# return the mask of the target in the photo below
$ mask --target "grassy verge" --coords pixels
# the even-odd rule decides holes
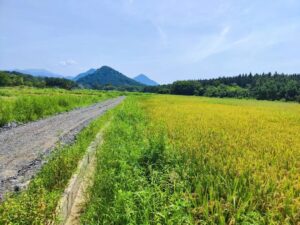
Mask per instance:
[[[58,113],[71,110],[77,107],[87,106],[119,95],[117,92],[106,92],[86,90],[78,90],[70,91],[59,89],[47,89],[25,88],[0,88],[0,127],[10,122],[26,122],[35,120]]]
[[[78,161],[81,159],[89,145],[104,124],[112,116],[110,111],[105,114],[105,115],[94,121],[87,127],[80,132],[76,139],[75,143],[69,146],[58,148],[50,157],[48,161],[37,175],[31,182],[27,190],[18,194],[14,194],[6,197],[6,201],[0,204],[0,224],[22,224],[26,225],[37,224],[47,224],[56,219],[55,209],[63,191],[67,185],[68,181],[77,167]]]
[[[181,161],[182,159],[170,153],[167,143],[167,139],[163,127],[157,124],[152,125],[146,117],[139,104],[135,99],[129,97],[123,107],[115,113],[114,118],[109,129],[105,132],[104,143],[98,153],[98,162],[94,185],[90,191],[90,201],[82,218],[82,224],[180,224],[192,223],[192,217],[188,210],[190,204],[183,194],[188,184],[186,180],[180,181],[176,169],[182,172]]]

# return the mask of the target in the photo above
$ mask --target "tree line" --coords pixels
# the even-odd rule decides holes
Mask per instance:
[[[115,86],[110,84],[104,85],[97,85],[92,89],[127,91],[136,92],[140,92],[181,95],[196,95],[196,96],[240,98],[253,98],[261,100],[267,100],[300,101],[300,74],[282,74],[274,73],[253,74],[243,74],[232,77],[222,77],[211,79],[175,81],[175,82],[171,84],[155,86],[137,86],[131,85]],[[0,71],[0,86],[30,86],[43,88],[46,87],[55,87],[67,89],[80,88],[80,85],[73,81],[61,78],[37,77],[16,72]]]
[[[213,97],[252,98],[263,100],[273,100],[296,101],[300,102],[300,74],[293,74],[289,75],[283,74],[273,73],[253,74],[249,74],[244,74],[233,77],[223,77],[212,79],[177,81],[171,84],[156,86],[148,86],[143,88],[144,92],[167,94],[186,95],[192,95]]]
[[[42,77],[35,77],[30,75],[24,74],[18,72],[0,71],[0,87],[9,86],[26,86],[44,88],[49,87],[54,87],[66,89],[70,90],[71,89],[78,87],[78,85],[73,81],[66,79],[62,78]]]

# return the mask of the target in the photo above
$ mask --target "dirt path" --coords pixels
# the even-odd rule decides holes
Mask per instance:
[[[10,191],[21,188],[32,178],[40,168],[43,163],[44,156],[50,153],[58,143],[68,143],[72,142],[79,131],[89,124],[90,121],[101,115],[121,102],[125,97],[118,97],[120,98],[113,99],[88,107],[60,114],[49,118],[30,123],[8,130],[0,132],[0,195],[7,191]]]

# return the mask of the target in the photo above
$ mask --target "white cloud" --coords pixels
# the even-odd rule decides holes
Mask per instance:
[[[59,64],[63,66],[68,66],[73,65],[78,63],[74,60],[72,59],[68,59],[66,60],[60,61]]]
[[[157,25],[156,24],[156,28],[160,38],[163,44],[165,45],[167,44],[167,40],[168,38],[167,34],[161,26]]]
[[[246,56],[247,59],[253,58],[265,53],[270,48],[280,43],[289,43],[293,41],[296,36],[296,32],[300,27],[292,24],[274,28],[274,27],[259,29],[245,34],[241,36],[235,35],[237,36],[232,35],[238,32],[229,25],[224,26],[219,32],[209,36],[200,37],[198,42],[191,43],[181,55],[180,61],[187,63],[199,63],[204,60],[215,55],[223,53],[229,51],[241,55]],[[288,33],[290,34],[289,36],[285,35]]]
[[[192,44],[192,45],[187,51],[185,55],[186,55],[186,60],[189,62],[198,62],[212,55],[225,50],[229,48],[233,45],[238,44],[236,43],[228,43],[226,39],[231,29],[232,28],[228,25],[224,26],[220,32],[211,36],[202,37],[199,44]]]

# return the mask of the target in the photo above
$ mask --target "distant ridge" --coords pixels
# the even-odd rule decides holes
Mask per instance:
[[[87,75],[83,76],[78,79],[77,78],[77,83],[80,84],[85,87],[90,88],[97,88],[102,87],[107,85],[118,86],[144,86],[144,85],[128,77],[116,70],[108,66],[102,66],[102,67]]]
[[[158,83],[150,79],[150,78],[143,74],[141,74],[139,75],[134,78],[133,79],[138,82],[139,82],[148,86],[155,86],[159,85]]]
[[[66,78],[63,75],[57,74],[49,71],[45,69],[25,69],[23,70],[17,69],[11,71],[14,71],[19,72],[19,73],[31,75],[37,77],[45,77],[62,78]]]

